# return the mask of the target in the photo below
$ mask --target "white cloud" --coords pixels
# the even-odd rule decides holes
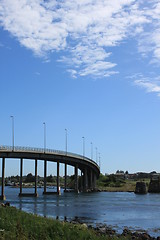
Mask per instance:
[[[134,75],[127,78],[129,78],[133,80],[134,84],[135,85],[144,89],[145,89],[147,93],[156,93],[160,98],[160,77],[154,76],[153,75],[148,77],[143,76],[143,74],[136,74]]]
[[[147,80],[148,81],[144,80],[137,80],[136,79],[135,84],[141,87],[146,89],[147,92],[152,92],[157,93],[160,98],[160,82],[159,85],[156,83],[150,82]]]
[[[156,0],[152,0],[150,5],[146,8],[144,13],[143,13],[149,21],[149,22],[148,26],[147,26],[140,36],[139,41],[139,50],[142,54],[143,56],[147,57],[150,52],[151,56],[151,63],[155,63],[156,59],[159,63],[160,57],[160,2]]]
[[[67,71],[71,74],[72,78],[78,78],[76,77],[77,75],[77,71],[73,69],[68,69]]]
[[[2,0],[0,7],[0,22],[4,29],[8,31],[19,40],[22,45],[30,49],[37,55],[42,55],[51,50],[57,50],[65,48],[66,42],[67,32],[63,24],[63,23],[52,23],[54,14],[52,11],[48,10],[41,5],[41,1],[36,0],[32,1],[18,0],[13,1],[9,0]]]
[[[148,7],[145,0],[114,0],[110,1],[106,0],[70,0],[66,1],[50,0],[46,1],[42,0],[0,0],[0,25],[18,39],[21,44],[27,48],[32,50],[36,55],[48,58],[47,54],[53,52],[62,51],[63,56],[58,60],[68,65],[69,71],[73,77],[91,75],[97,77],[107,77],[118,72],[113,69],[117,64],[110,60],[111,54],[110,47],[119,46],[125,40],[131,37],[135,37],[139,43],[139,50],[143,55],[147,55],[149,51],[153,53],[153,58],[160,58],[160,34],[159,21],[160,3],[156,0],[151,0]],[[152,28],[153,26],[155,31],[151,32]]]

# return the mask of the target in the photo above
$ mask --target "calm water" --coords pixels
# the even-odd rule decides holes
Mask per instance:
[[[41,193],[43,192],[43,187],[38,189],[39,198],[32,198],[26,197],[20,198],[18,197],[19,189],[9,187],[5,187],[5,194],[7,198],[11,205],[21,209],[25,211],[44,216],[56,218],[58,216],[60,220],[63,220],[65,216],[69,220],[75,219],[75,217],[86,223],[90,223],[94,225],[98,223],[104,223],[108,225],[112,225],[117,231],[121,231],[125,226],[136,229],[143,229],[148,231],[152,235],[156,236],[160,235],[160,194],[135,195],[134,193],[111,193],[107,192],[93,193],[82,193],[78,194],[72,193],[62,193],[62,196],[52,195],[45,196]],[[24,192],[33,192],[35,189],[24,189],[23,193]],[[47,189],[49,190],[53,191],[53,189]]]

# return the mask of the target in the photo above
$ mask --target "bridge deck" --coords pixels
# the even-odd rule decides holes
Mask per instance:
[[[47,161],[57,162],[57,194],[60,194],[59,181],[59,163],[65,164],[65,191],[66,189],[67,170],[67,165],[75,166],[75,189],[78,193],[78,169],[81,169],[81,186],[86,192],[88,188],[95,189],[96,178],[99,177],[100,171],[98,164],[91,159],[81,155],[69,152],[62,151],[50,149],[38,148],[22,147],[0,146],[0,158],[2,158],[2,180],[1,195],[0,197],[3,201],[5,198],[4,192],[5,180],[5,158],[11,158],[20,159],[20,192],[19,196],[27,196],[22,193],[22,187],[23,165],[23,159],[31,159],[35,160],[35,193],[26,195],[29,196],[38,196],[37,191],[37,160],[41,160],[44,161],[44,194],[47,194],[46,187],[47,165]],[[83,179],[82,177],[83,172]]]
[[[81,167],[80,167],[81,169],[83,164],[86,165],[86,164],[93,167],[98,174],[100,171],[98,164],[96,162],[89,158],[78,154],[64,151],[52,149],[46,149],[42,148],[28,147],[16,146],[15,145],[14,150],[12,146],[1,145],[0,148],[0,157],[13,158],[20,158],[33,159],[38,158],[36,159],[43,160],[53,161],[55,162],[59,157],[60,162],[63,163],[67,163],[74,166],[77,163],[79,163]]]

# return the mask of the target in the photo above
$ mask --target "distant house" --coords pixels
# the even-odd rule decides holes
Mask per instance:
[[[152,173],[151,180],[155,181],[153,180],[159,180],[160,182],[160,174],[156,173],[154,173],[153,175]]]
[[[123,179],[125,178],[125,174],[124,171],[118,170],[115,175],[117,177]]]

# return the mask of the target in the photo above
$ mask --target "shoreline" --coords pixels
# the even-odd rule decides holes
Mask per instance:
[[[125,190],[119,189],[121,190],[115,189],[110,190],[112,189],[97,189],[95,190],[89,190],[86,192],[128,192],[132,193],[133,192],[134,194],[134,190]],[[29,188],[27,189],[34,188],[34,186],[23,186],[24,189],[26,189]],[[53,185],[51,186],[47,186],[47,188],[51,188],[51,189],[57,186]],[[19,188],[19,186],[9,186],[7,187],[15,188]],[[70,192],[69,191],[71,192],[75,190],[73,189],[71,189],[66,191]],[[43,188],[43,186],[39,186],[36,188]],[[62,186],[61,189],[64,189]]]
[[[118,239],[127,239],[148,240],[160,240],[160,236],[151,236],[148,232],[147,230],[139,229],[130,229],[129,227],[125,227],[122,229],[122,233],[119,233],[116,229],[115,231],[114,226],[111,226],[106,224],[96,223],[95,225],[87,223],[85,223],[79,219],[77,218],[76,218],[72,220],[67,220],[67,218],[63,220],[59,220],[59,218],[53,219],[55,218],[50,218],[42,216],[37,215],[32,213],[33,214],[30,214],[13,206],[10,206],[10,203],[8,202],[4,203],[0,203],[0,208],[8,208],[13,209],[17,212],[25,213],[27,217],[28,216],[37,217],[44,219],[52,220],[53,222],[56,221],[62,224],[67,224],[67,223],[77,227],[83,228],[89,231],[93,231],[96,235],[97,236],[110,237],[108,238],[112,239],[112,237]]]

